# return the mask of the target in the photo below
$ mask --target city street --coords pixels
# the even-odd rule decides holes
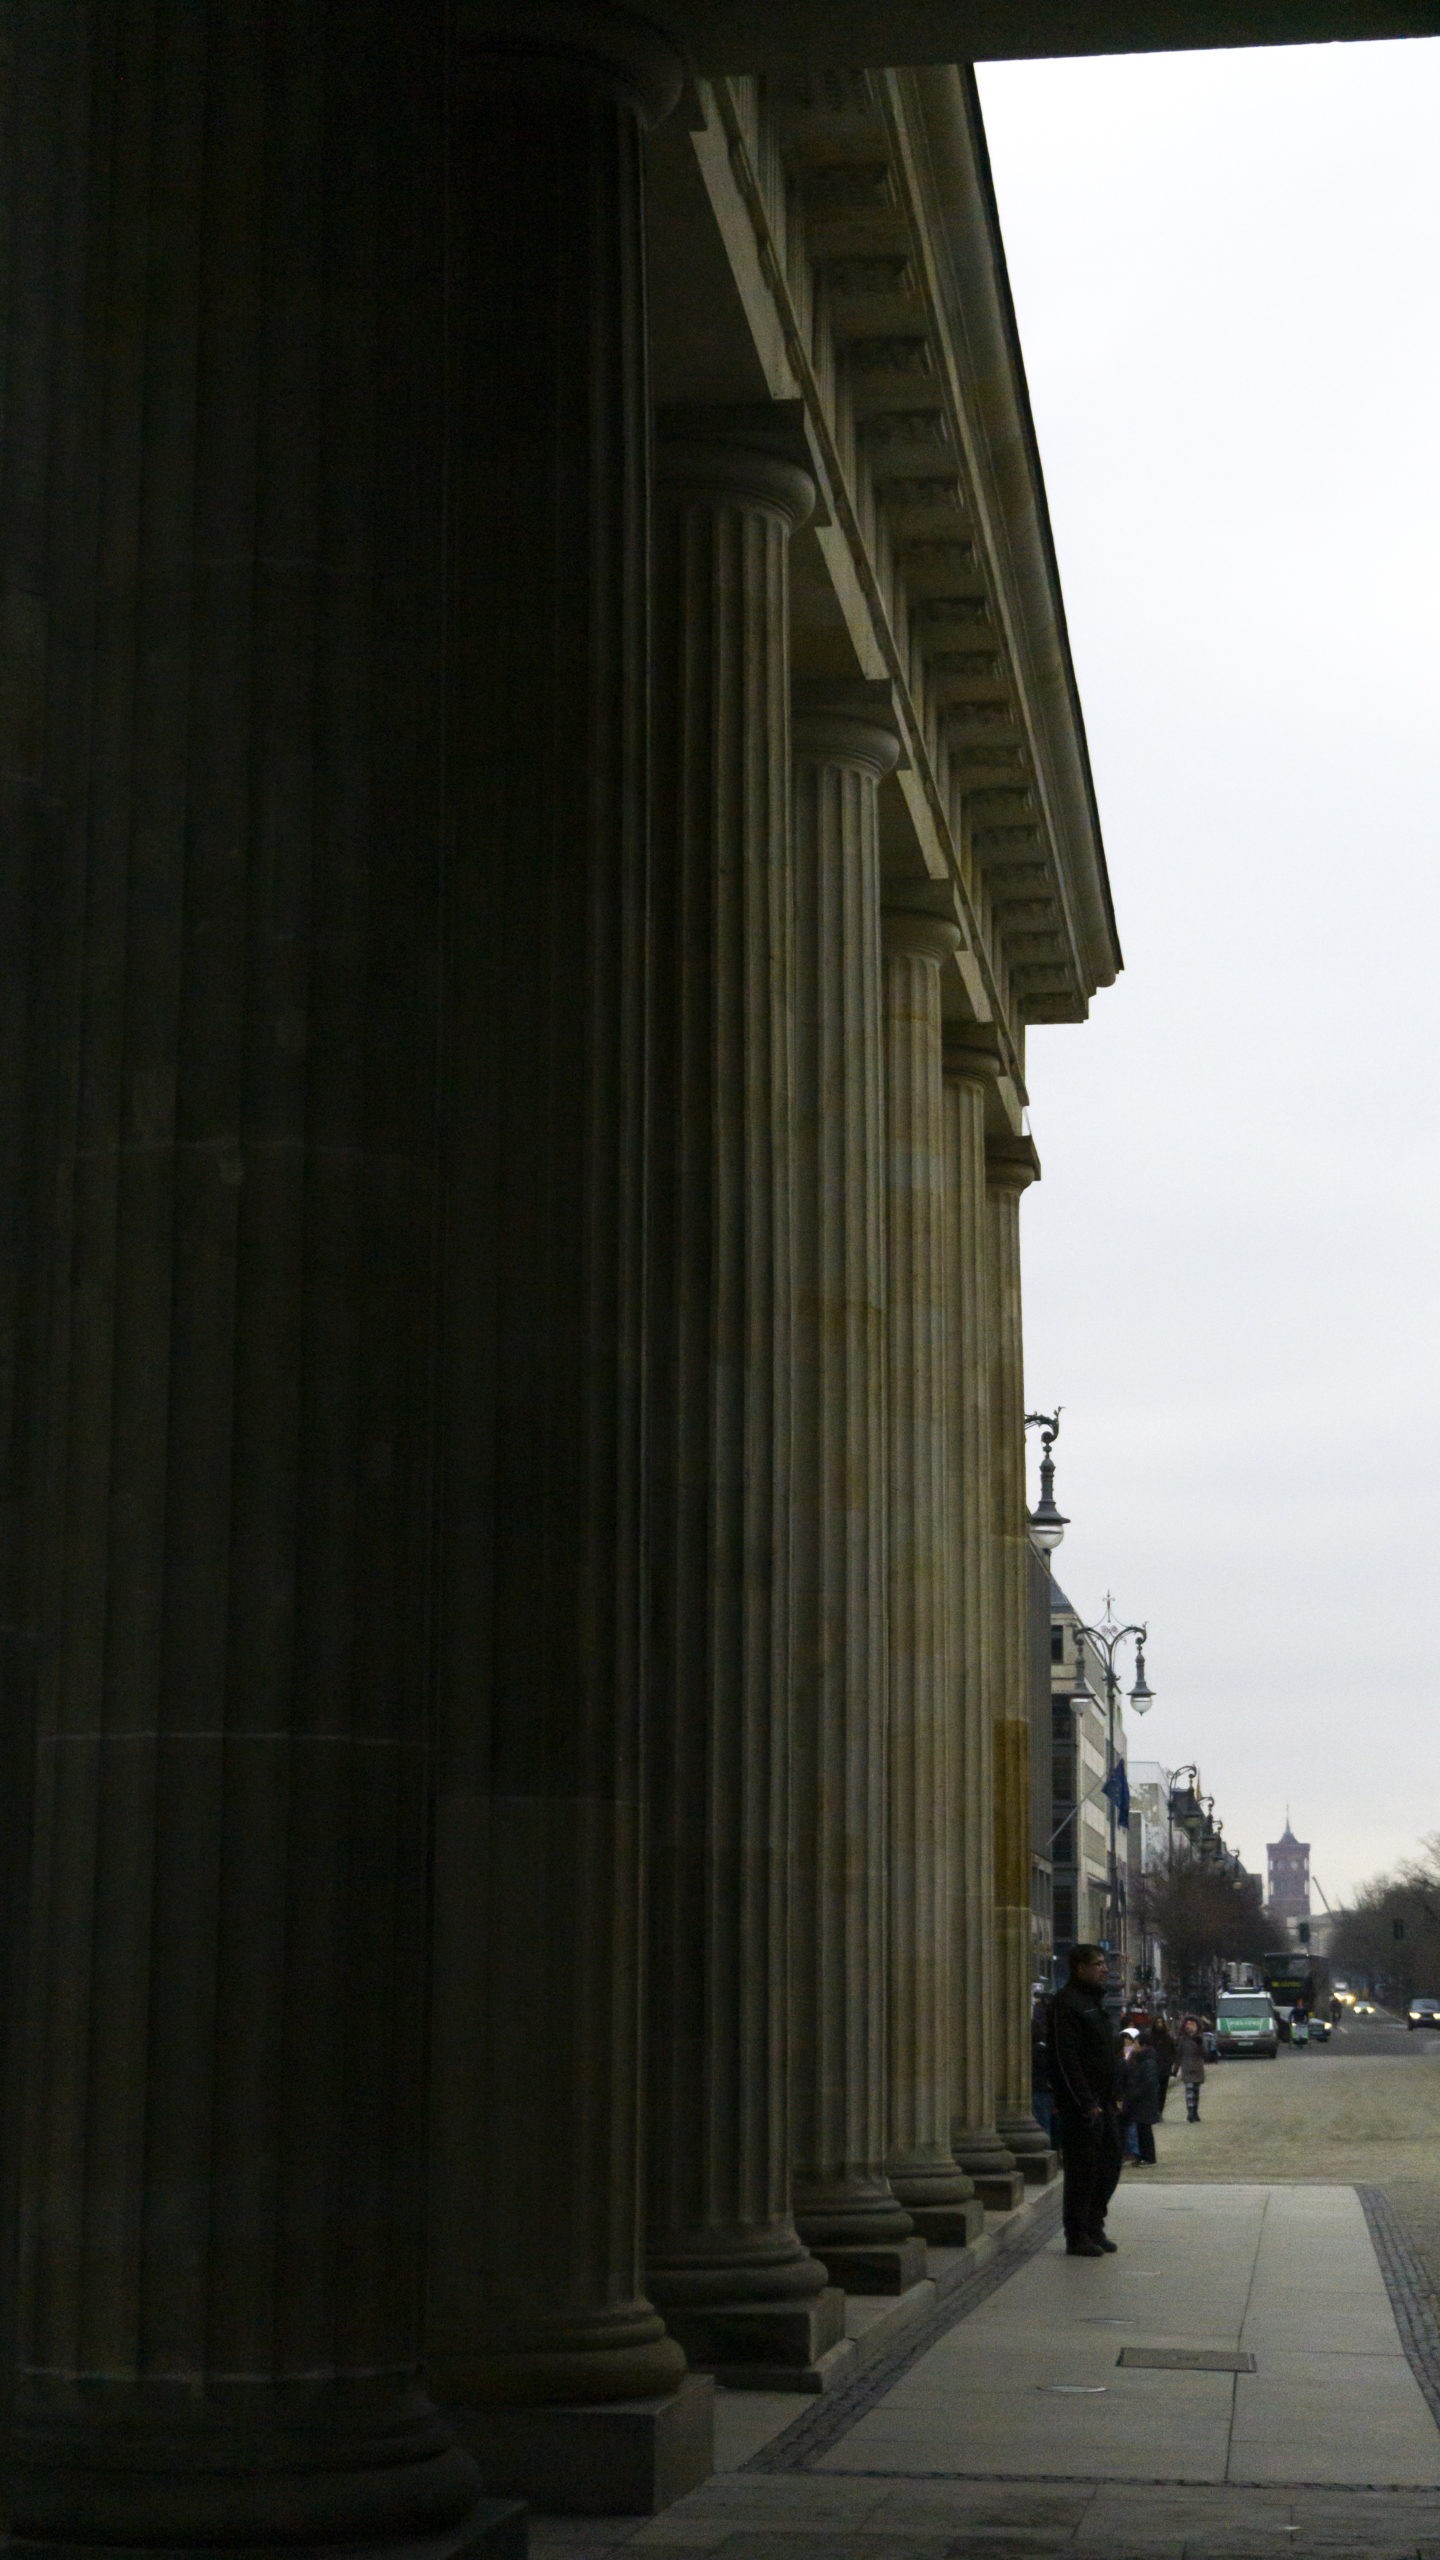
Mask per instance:
[[[1282,2046],[1275,2061],[1245,2059],[1211,2066],[1202,2092],[1200,2124],[1187,2126],[1179,2084],[1172,2087],[1157,2135],[1157,2168],[1126,2172],[1127,2180],[1305,2182],[1383,2187],[1440,2292],[1440,2036],[1385,2016],[1338,2026],[1329,2044],[1299,2050]]]
[[[861,2376],[802,2407],[780,2395],[718,2394],[723,2467],[706,2486],[650,2520],[537,2519],[531,2545],[537,2555],[631,2551],[658,2560],[707,2551],[735,2560],[1017,2560],[1091,2552],[1097,2560],[1251,2560],[1289,2550],[1355,2560],[1440,2560],[1440,2038],[1384,2016],[1341,2027],[1329,2045],[1211,2067],[1194,2127],[1172,2088],[1152,2169],[1127,2166],[1109,2218],[1117,2253],[1095,2266],[1065,2258],[1054,2189],[1032,2193],[1018,2216],[991,2218],[1012,2262],[990,2289]]]

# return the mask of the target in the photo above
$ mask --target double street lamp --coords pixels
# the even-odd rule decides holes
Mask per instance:
[[[1143,1624],[1117,1626],[1110,1615],[1112,1604],[1107,1593],[1105,1622],[1099,1627],[1076,1627],[1077,1668],[1071,1708],[1078,1717],[1086,1705],[1098,1703],[1086,1679],[1084,1653],[1086,1641],[1093,1646],[1102,1670],[1107,1713],[1107,1767],[1104,1791],[1109,1805],[1108,1876],[1108,1930],[1111,1949],[1118,1954],[1122,1902],[1119,1879],[1118,1838],[1121,1787],[1115,1731],[1119,1683],[1115,1664],[1122,1643],[1135,1639],[1135,1680],[1127,1702],[1137,1716],[1147,1713],[1155,1698],[1146,1678],[1144,1651],[1149,1629]],[[1040,1498],[1028,1519],[1032,1542],[1049,1557],[1063,1538],[1068,1521],[1055,1502],[1053,1446],[1061,1428],[1059,1407],[1053,1414],[1025,1414],[1025,1427],[1041,1430]],[[1077,1827],[1075,1855],[1078,1870],[1079,1836]]]
[[[1108,1843],[1108,1931],[1111,1949],[1118,1955],[1122,1904],[1119,1875],[1118,1834],[1123,1788],[1128,1828],[1128,1785],[1122,1776],[1116,1741],[1116,1721],[1119,1686],[1116,1664],[1121,1645],[1133,1638],[1135,1646],[1135,1681],[1128,1695],[1128,1705],[1136,1717],[1145,1714],[1155,1701],[1146,1677],[1144,1651],[1149,1629],[1143,1624],[1116,1625],[1109,1614],[1112,1604],[1107,1593],[1105,1621],[1098,1627],[1078,1626],[1076,1631],[1077,1669],[1071,1707],[1079,1714],[1087,1703],[1098,1703],[1086,1677],[1084,1651],[1087,1641],[1100,1659],[1107,1717],[1107,1772],[1104,1790],[1109,1806]]]

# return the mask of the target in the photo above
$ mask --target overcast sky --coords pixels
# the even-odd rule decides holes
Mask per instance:
[[[1126,966],[1085,1024],[1032,1033],[1028,1080],[1044,1179],[1025,1207],[1028,1401],[1064,1404],[1056,1494],[1073,1523],[1055,1561],[1061,1583],[1088,1614],[1112,1588],[1121,1617],[1150,1620],[1149,1674],[1160,1702],[1132,1740],[1133,1756],[1198,1764],[1230,1841],[1257,1870],[1287,1805],[1332,1902],[1440,1827],[1440,1613],[1436,1599],[1440,1409],[1440,41],[989,66],[980,81]]]

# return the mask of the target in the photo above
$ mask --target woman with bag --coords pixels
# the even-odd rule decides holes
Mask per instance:
[[[1185,2094],[1187,2122],[1199,2122],[1199,2091],[1205,2077],[1204,2049],[1199,2021],[1194,2015],[1188,2015],[1182,2020],[1176,2046],[1175,2075],[1181,2080]]]

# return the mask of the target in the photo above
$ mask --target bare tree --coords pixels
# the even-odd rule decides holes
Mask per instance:
[[[1187,1848],[1175,1847],[1165,1858],[1152,1864],[1139,1881],[1132,1904],[1146,1933],[1159,1937],[1165,1950],[1167,1975],[1177,1992],[1210,2001],[1221,1966],[1237,1962],[1257,1963],[1269,1949],[1273,1926],[1264,1917],[1258,1880],[1248,1876],[1238,1878]]]
[[[1330,1963],[1383,2002],[1402,2007],[1417,1994],[1440,1996],[1440,1833],[1424,1839],[1416,1856],[1361,1887],[1350,1907],[1338,1916],[1330,1944]]]

